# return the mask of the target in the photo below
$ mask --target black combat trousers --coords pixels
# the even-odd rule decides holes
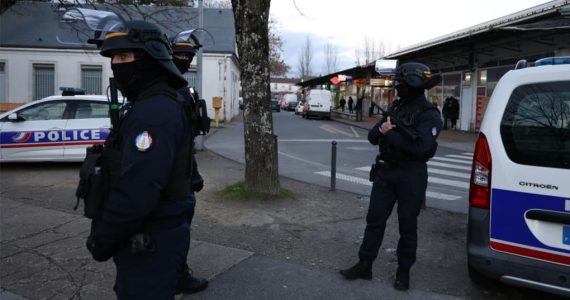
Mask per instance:
[[[115,290],[118,300],[129,299],[155,300],[156,299],[175,299],[175,289],[180,269],[185,263],[189,247],[189,225],[184,219],[180,225],[173,228],[162,230],[151,230],[149,234],[155,246],[155,251],[148,253],[132,254],[127,246],[122,248],[114,255],[114,261],[117,270],[116,279]]]
[[[424,200],[427,186],[427,165],[419,162],[400,166],[382,167],[378,171],[373,184],[368,211],[366,218],[367,225],[365,230],[363,242],[359,251],[359,259],[373,261],[377,256],[383,240],[386,224],[396,202],[398,202],[397,210],[400,236],[397,248],[398,263],[400,267],[410,269],[416,259],[417,239],[417,218]]]

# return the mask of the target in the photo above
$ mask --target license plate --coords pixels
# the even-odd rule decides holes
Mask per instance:
[[[570,245],[570,226],[564,226],[563,229],[563,236],[562,238],[563,244]]]

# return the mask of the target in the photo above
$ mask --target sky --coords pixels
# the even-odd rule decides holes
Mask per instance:
[[[298,77],[299,57],[306,44],[307,36],[311,41],[313,56],[311,67],[314,75],[326,75],[326,66],[323,53],[325,44],[329,41],[337,51],[338,63],[338,71],[356,66],[355,59],[355,48],[363,48],[365,38],[377,44],[384,44],[388,54],[407,47],[416,44],[514,13],[552,1],[538,0],[390,0],[271,0],[270,15],[276,22],[276,32],[284,41],[282,57],[290,67],[289,77]]]

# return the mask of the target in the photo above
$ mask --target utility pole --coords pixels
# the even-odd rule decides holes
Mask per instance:
[[[203,48],[204,47],[200,48],[197,54],[197,69],[196,88],[198,92],[199,96],[203,98],[202,87],[202,58]],[[203,0],[198,0],[199,16],[199,28],[204,28],[203,11],[204,13],[203,6]]]
[[[204,98],[202,87],[202,60],[203,46],[198,50],[197,57],[197,68],[196,85],[196,89],[201,99],[205,99]],[[199,151],[204,149],[203,135],[198,135],[194,141],[194,148]],[[203,13],[203,0],[198,0],[199,16],[199,28],[204,28]]]

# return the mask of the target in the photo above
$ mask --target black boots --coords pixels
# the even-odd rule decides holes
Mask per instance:
[[[409,289],[410,279],[409,269],[399,268],[398,269],[396,274],[396,278],[393,284],[393,287],[398,290],[405,291]]]
[[[186,265],[182,274],[179,274],[177,283],[176,288],[176,295],[181,293],[186,294],[191,294],[199,292],[207,288],[208,284],[207,279],[194,277],[191,272],[187,265]]]
[[[372,265],[372,261],[360,260],[358,263],[350,268],[344,270],[340,270],[340,274],[342,274],[343,275],[345,279],[350,280],[358,279],[358,278],[362,279],[366,279],[368,280],[372,279],[372,273],[371,269]]]

